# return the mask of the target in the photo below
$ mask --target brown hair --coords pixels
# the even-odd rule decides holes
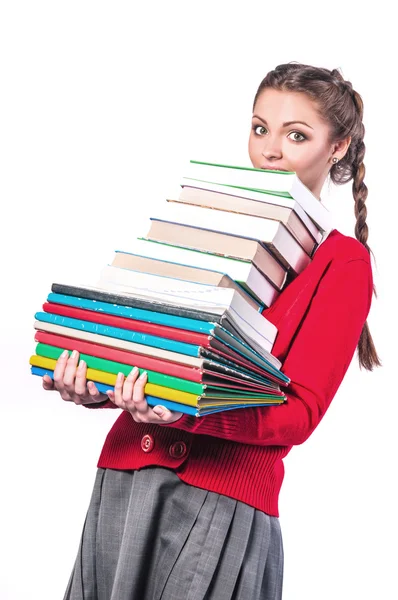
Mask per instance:
[[[365,152],[364,136],[365,130],[362,122],[363,114],[363,104],[361,96],[354,90],[351,83],[345,80],[337,69],[330,70],[292,62],[287,64],[281,64],[267,74],[258,88],[254,101],[255,105],[259,95],[264,89],[269,88],[284,91],[303,92],[317,104],[321,117],[329,124],[331,131],[331,141],[335,142],[351,136],[351,143],[344,157],[331,167],[330,174],[331,180],[337,184],[343,184],[353,179],[352,189],[355,204],[354,209],[356,218],[355,233],[356,238],[363,244],[369,253],[371,252],[367,243],[368,235],[368,227],[366,223],[367,211],[365,203],[368,193],[368,189],[364,182],[365,168],[363,161]],[[381,364],[374,345],[367,322],[363,328],[358,345],[358,357],[360,366],[370,371]]]

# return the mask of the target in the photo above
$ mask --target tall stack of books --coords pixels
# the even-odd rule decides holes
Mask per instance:
[[[150,229],[145,235],[133,241],[128,251],[116,250],[112,264],[104,266],[95,286],[79,286],[54,283],[41,312],[36,313],[35,329],[36,353],[30,359],[32,374],[52,376],[56,361],[63,350],[77,350],[88,367],[87,376],[102,392],[112,388],[120,371],[127,376],[134,365],[149,374],[145,392],[149,405],[162,404],[171,409],[199,416],[230,409],[283,403],[286,399],[283,389],[290,383],[271,351],[278,331],[260,312],[271,305],[291,280],[310,264],[314,252],[331,226],[329,212],[310,192],[293,172],[269,171],[191,161],[181,184],[179,198],[169,198],[156,216],[151,217]]]

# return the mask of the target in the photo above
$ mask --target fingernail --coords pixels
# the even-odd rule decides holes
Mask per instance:
[[[78,353],[75,349],[72,353],[72,358],[76,358],[78,354]]]
[[[130,371],[129,376],[135,376],[139,370],[137,367],[135,367]]]
[[[117,380],[120,381],[122,381],[124,378],[124,374],[121,372],[119,372],[117,376]]]
[[[79,369],[80,369],[84,368],[86,364],[84,360],[80,360],[79,365]]]
[[[60,358],[66,358],[68,355],[69,354],[67,350],[65,350],[61,353]]]
[[[145,379],[143,378],[147,377],[147,372],[145,371],[140,375],[139,379]]]

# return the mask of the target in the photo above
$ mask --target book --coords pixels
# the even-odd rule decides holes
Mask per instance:
[[[295,199],[317,226],[322,233],[328,232],[332,227],[331,215],[327,208],[323,205],[301,181],[295,172],[256,169],[254,168],[220,164],[191,160],[181,181],[181,185],[193,185],[192,181],[202,181],[232,187],[239,189],[243,188],[255,191],[276,194]]]
[[[194,229],[190,226],[152,219],[148,233],[143,239],[187,249],[220,257],[253,264],[278,290],[282,289],[286,282],[289,269],[281,264],[269,250],[257,240],[235,236],[226,233],[210,231],[205,229]]]
[[[173,201],[242,214],[275,220],[282,222],[310,256],[324,237],[296,200],[247,190],[239,190],[225,186],[203,183],[202,187],[184,186],[177,200],[169,197],[169,201]],[[266,200],[272,199],[270,203]],[[206,189],[209,187],[214,189]]]
[[[268,307],[275,301],[279,294],[279,290],[256,268],[254,264],[209,254],[149,240],[137,239],[131,245],[132,252],[115,251],[115,255],[111,265],[134,270],[142,269],[155,274],[167,274],[177,279],[179,275],[190,280],[195,280],[211,285],[213,281],[221,281],[226,276],[235,281],[263,305]]]
[[[100,288],[110,286],[115,289],[119,287],[131,288],[133,293],[140,296],[155,292],[163,295],[170,294],[185,295],[191,298],[207,298],[211,292],[218,297],[221,303],[223,297],[228,298],[231,290],[238,293],[253,308],[258,312],[264,307],[263,303],[254,299],[252,295],[245,290],[227,275],[223,274],[211,273],[208,278],[213,278],[214,283],[206,283],[202,281],[187,279],[188,274],[175,266],[174,271],[179,271],[180,277],[175,277],[171,270],[171,263],[158,268],[159,273],[133,269],[111,265],[107,265],[102,268],[97,284]]]
[[[282,223],[268,219],[244,215],[184,204],[177,204],[168,202],[166,206],[158,208],[156,216],[151,217],[150,221],[157,220],[166,221],[176,224],[188,225],[195,229],[190,235],[196,235],[196,229],[203,229],[259,241],[268,248],[285,267],[291,268],[297,275],[310,264],[311,258],[293,236]],[[147,233],[146,237],[150,237]]]

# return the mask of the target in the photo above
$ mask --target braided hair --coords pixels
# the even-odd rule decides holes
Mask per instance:
[[[342,159],[330,168],[330,178],[336,184],[343,184],[352,180],[352,187],[354,202],[354,210],[356,219],[355,236],[365,247],[369,253],[371,252],[367,242],[368,238],[367,213],[366,202],[368,190],[364,182],[365,172],[364,160],[365,150],[364,138],[365,130],[363,123],[363,102],[361,97],[353,88],[351,83],[345,80],[337,69],[330,70],[292,62],[280,65],[268,73],[261,83],[256,93],[253,105],[255,105],[259,96],[264,89],[271,88],[282,91],[303,92],[318,105],[319,115],[331,128],[331,142],[339,141],[351,137],[351,142],[346,153]],[[370,371],[381,364],[374,345],[367,322],[363,328],[358,345],[358,357],[360,366]]]

